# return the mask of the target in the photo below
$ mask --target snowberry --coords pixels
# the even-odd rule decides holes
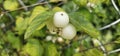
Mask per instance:
[[[61,37],[57,37],[57,41],[60,43],[64,42],[63,38]]]
[[[70,24],[67,25],[67,26],[62,29],[62,31],[61,36],[65,39],[69,39],[69,40],[74,38],[76,34],[76,30],[74,26]]]
[[[46,35],[46,41],[48,41],[52,40],[52,36],[48,35],[47,37]]]
[[[62,12],[56,12],[54,15],[54,17],[53,22],[56,27],[65,27],[69,22],[69,18],[67,14],[68,13]]]

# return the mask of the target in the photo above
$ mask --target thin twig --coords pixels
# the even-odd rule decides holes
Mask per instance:
[[[32,7],[43,4],[47,4],[49,2],[44,2],[42,3],[38,3],[27,6],[26,5],[27,8]],[[21,7],[15,10],[14,11],[20,10],[25,8],[23,7]],[[5,11],[7,12],[3,12],[0,14],[4,14],[8,12],[14,12],[12,11]]]
[[[38,3],[44,2],[46,0],[38,0]]]
[[[97,42],[104,53],[104,56],[107,56],[107,52],[105,48],[102,43],[98,40],[96,39]]]
[[[23,7],[25,11],[28,11],[28,9],[25,5],[22,0],[18,0],[18,1],[22,7]]]
[[[108,28],[120,22],[120,19],[119,19],[115,21],[110,24],[103,27],[98,30],[103,30]],[[116,1],[112,0],[111,1],[114,7],[119,14],[120,16],[120,11],[115,3],[115,2]]]
[[[98,30],[103,30],[108,28],[120,22],[120,17],[119,19],[113,22],[112,23],[101,28]]]
[[[108,54],[115,53],[120,51],[120,48],[109,52],[108,53]]]
[[[12,19],[14,18],[8,13],[10,12],[14,12],[12,11],[4,11],[4,9],[2,13],[0,13],[0,15],[5,14],[7,14],[10,18],[12,22],[5,26],[5,28],[9,27],[12,23],[13,24],[14,21]],[[38,3],[27,6],[26,5],[27,8],[32,7],[43,4],[47,4],[49,2],[44,2],[42,3]],[[21,7],[15,10],[14,11],[20,10],[25,8]]]
[[[14,19],[10,13],[6,13],[6,14],[11,20],[11,22],[14,22]]]
[[[92,49],[100,47],[100,45],[99,45],[97,46],[96,46],[89,48],[82,50],[80,50],[80,52],[84,52],[89,50]],[[115,42],[113,41],[108,43],[103,44],[103,46],[110,45],[108,44],[113,44]]]
[[[114,7],[119,14],[120,16],[120,11],[115,3],[115,2],[116,1],[112,0],[111,1]]]
[[[44,3],[39,3],[33,4],[29,6],[26,7],[32,7],[43,4],[48,4],[48,2],[42,2]]]
[[[10,18],[11,22],[14,22],[14,19],[10,13],[6,12],[5,15],[6,15]],[[7,11],[3,8],[1,8],[3,12]],[[2,15],[2,14],[1,13],[1,15]],[[3,13],[3,15],[4,15],[4,14]]]

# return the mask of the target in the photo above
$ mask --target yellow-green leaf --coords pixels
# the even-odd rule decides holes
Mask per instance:
[[[76,27],[78,31],[82,31],[86,33],[92,37],[96,37],[95,38],[99,36],[100,36],[100,34],[98,30],[87,20],[86,20],[84,16],[80,15],[80,13],[78,12],[74,12],[76,13],[71,13],[70,16],[70,22]]]
[[[57,29],[53,23],[53,19],[51,17],[46,23],[47,29],[49,29],[49,32],[52,34],[56,34],[56,31]]]
[[[79,15],[81,15],[85,17],[85,19],[86,19],[92,22],[93,20],[93,14],[89,12],[89,10],[85,8],[80,8],[79,11],[80,12]]]
[[[18,16],[16,18],[16,28],[15,28],[18,32],[18,34],[21,34],[19,35],[23,34],[28,25],[28,18],[23,19],[25,18]]]
[[[26,31],[24,36],[25,38],[25,39],[30,37],[33,32],[35,32],[39,27],[39,30],[43,28],[44,27],[46,22],[53,14],[53,12],[49,11],[48,11],[38,14],[30,24]]]
[[[63,11],[64,11],[62,8],[58,7],[54,7],[53,10],[54,12]]]
[[[17,16],[16,19],[17,17],[16,22],[16,30],[17,30],[21,29],[23,21],[24,21],[23,17]]]
[[[28,41],[26,45],[24,46],[23,51],[24,54],[27,54],[31,56],[43,56],[43,52],[44,50],[39,41],[40,40],[34,39],[28,39]]]
[[[83,53],[76,53],[72,56],[83,56]]]
[[[45,8],[41,6],[36,6],[33,10],[29,20],[29,25],[32,21],[37,15],[46,11],[46,8]]]
[[[111,41],[113,37],[112,33],[113,32],[109,31],[105,34],[105,37],[104,35],[105,41],[106,43]]]
[[[97,56],[95,55],[100,56],[104,56],[102,51],[101,51],[97,49],[91,49],[85,52],[85,56]]]
[[[48,2],[52,2],[55,3],[60,1],[62,0],[51,0]]]
[[[14,33],[13,33],[10,31],[8,31],[7,34],[8,34],[6,38],[7,38],[7,41],[11,44],[13,48],[17,49],[19,51],[21,47],[22,44],[21,43],[20,38],[15,36]]]
[[[4,0],[3,7],[7,10],[8,10],[12,11],[17,9],[19,5],[17,1],[18,0],[6,0],[5,2]]]
[[[73,0],[77,5],[82,6],[86,6],[87,4],[87,0]]]
[[[45,50],[46,54],[45,52],[45,56],[60,56],[55,45],[53,44],[47,44]]]

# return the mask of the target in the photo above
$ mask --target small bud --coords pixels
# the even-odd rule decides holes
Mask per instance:
[[[62,37],[57,37],[57,40],[59,43],[63,43],[64,41]]]

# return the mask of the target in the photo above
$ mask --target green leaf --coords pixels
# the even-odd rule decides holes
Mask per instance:
[[[92,37],[96,38],[96,37],[100,36],[99,31],[95,28],[94,27],[88,20],[86,20],[84,16],[80,15],[80,13],[78,12],[74,12],[76,13],[72,13],[68,16],[70,16],[70,22],[76,27],[78,31],[82,31],[86,33]]]
[[[104,39],[105,37],[105,42],[107,43],[111,41],[113,37],[112,33],[113,32],[109,31],[105,34]]]
[[[46,51],[45,56],[60,56],[55,45],[50,43],[47,43],[45,46],[45,53]]]
[[[35,37],[41,37],[39,38],[43,37],[42,38],[46,36],[46,28],[45,27],[40,30],[34,32],[33,35]]]
[[[1,52],[1,56],[9,56],[9,54],[4,50],[2,51]]]
[[[116,43],[120,44],[120,37],[119,37],[115,40],[115,44]]]
[[[46,28],[50,30],[48,31],[52,34],[56,34],[56,30],[57,28],[55,26],[53,22],[53,19],[51,18],[47,21],[46,26],[48,27]]]
[[[69,3],[65,3],[64,7],[63,5],[62,8],[68,13],[69,13],[77,11],[79,7],[72,1],[67,2]]]
[[[89,35],[87,38],[81,41],[81,44],[86,48],[91,48],[92,46],[91,41],[92,41],[90,37],[89,39]]]
[[[71,46],[71,48],[67,48],[64,53],[64,56],[72,56],[74,52],[74,50]]]
[[[97,49],[91,49],[85,52],[85,56],[97,56],[95,55],[100,56],[104,56],[102,52],[103,51],[101,51]]]
[[[13,48],[15,48],[19,51],[22,45],[20,40],[19,37],[17,37],[14,35],[15,34],[10,31],[8,31],[7,34],[8,34],[6,38],[7,38],[7,41],[11,44]]]
[[[45,8],[41,6],[36,6],[33,10],[32,12],[28,23],[30,24],[31,23],[34,18],[35,20],[35,18],[37,15],[46,11],[46,8]]]
[[[24,36],[25,38],[25,39],[30,37],[34,31],[35,32],[37,30],[39,30],[43,28],[44,27],[46,22],[53,14],[54,13],[50,11],[46,11],[46,12],[41,13],[35,17],[35,18],[31,23],[27,29]],[[38,29],[38,28],[39,28],[40,29]]]
[[[24,19],[23,17],[19,16],[15,17],[17,18],[16,21],[16,28],[15,28],[18,32],[19,35],[23,34],[25,31],[28,25],[28,19],[30,18],[26,18]]]
[[[92,22],[93,20],[93,13],[90,13],[88,9],[83,7],[84,8],[81,8],[77,11],[81,12],[78,14],[81,15],[85,17],[85,19],[86,19]]]
[[[28,41],[26,45],[24,46],[23,51],[24,54],[27,54],[31,56],[43,56],[43,52],[44,50],[39,41],[40,40],[34,39],[28,39]]]
[[[0,3],[4,2],[2,1],[4,0],[0,0]]]
[[[56,3],[60,1],[61,0],[49,0],[49,2]]]
[[[89,0],[90,3],[96,4],[100,4],[101,0],[97,1],[99,0]]]
[[[76,53],[72,56],[83,56],[83,53]]]
[[[87,0],[73,0],[75,3],[81,7],[82,6],[86,6],[87,4]]]
[[[119,5],[120,7],[120,0],[118,0]]]
[[[3,6],[6,10],[10,10],[11,11],[16,10],[19,5],[17,1],[18,0],[6,0],[5,2],[4,0]]]
[[[61,8],[59,7],[55,7],[51,10],[55,12],[61,11],[65,11]]]

